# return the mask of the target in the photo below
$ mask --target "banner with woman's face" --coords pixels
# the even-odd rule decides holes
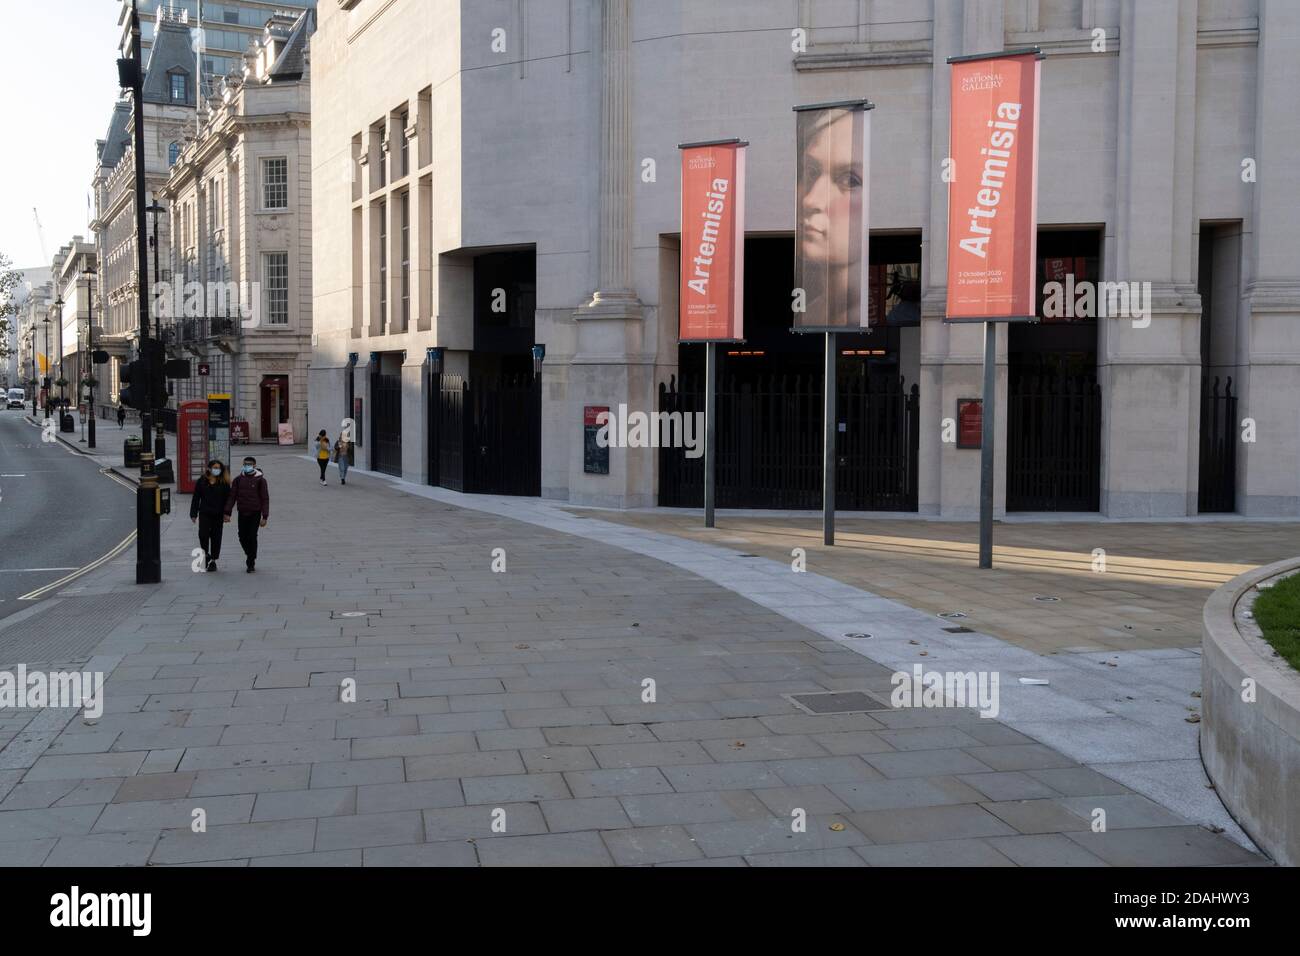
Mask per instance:
[[[822,107],[796,108],[796,130],[798,155],[795,254],[795,290],[791,301],[795,331],[832,331],[855,330],[868,326],[868,169],[870,149],[870,103],[855,103]]]

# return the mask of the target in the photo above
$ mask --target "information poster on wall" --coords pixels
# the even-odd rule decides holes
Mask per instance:
[[[584,406],[584,472],[588,474],[608,475],[610,467],[609,445],[607,441],[602,447],[596,438],[601,429],[608,424],[609,406]]]
[[[279,422],[277,432],[279,445],[290,445],[294,444],[294,434],[291,422]]]
[[[958,414],[958,422],[957,447],[961,449],[980,449],[982,444],[982,399],[967,398],[958,400],[957,406]]]

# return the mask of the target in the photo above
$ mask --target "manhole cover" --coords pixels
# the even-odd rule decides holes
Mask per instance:
[[[880,708],[880,704],[864,692],[857,691],[785,695],[799,708],[810,714],[818,715],[863,712]]]
[[[944,632],[951,633],[974,633],[973,629],[963,626],[956,626],[952,627],[946,627],[942,629]]]

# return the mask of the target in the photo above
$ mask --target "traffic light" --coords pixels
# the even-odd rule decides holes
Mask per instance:
[[[119,378],[123,385],[119,393],[122,404],[144,412],[167,406],[168,396],[163,372],[164,358],[164,346],[155,339],[148,339],[140,343],[140,356],[122,368]]]
[[[144,364],[141,360],[137,359],[123,365],[119,373],[120,384],[119,399],[124,406],[141,410],[144,404],[143,397],[146,393]]]

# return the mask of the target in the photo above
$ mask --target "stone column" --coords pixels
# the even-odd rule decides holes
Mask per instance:
[[[1300,217],[1295,216],[1296,197],[1300,195],[1300,172],[1294,159],[1300,149],[1300,116],[1295,107],[1295,91],[1300,78],[1300,7],[1293,3],[1260,0],[1254,139],[1255,182],[1241,187],[1254,193],[1243,239],[1242,302],[1237,340],[1242,379],[1234,389],[1239,398],[1237,420],[1237,511],[1250,515],[1300,515],[1300,429],[1296,422],[1296,395],[1300,393],[1300,246]],[[1241,441],[1243,418],[1254,420],[1254,441]]]
[[[1106,280],[1139,284],[1147,314],[1098,317],[1098,359],[1103,408],[1101,511],[1109,517],[1170,517],[1196,513],[1197,419],[1200,365],[1199,342],[1200,303],[1193,270],[1193,172],[1191,164],[1195,144],[1196,6],[1173,0],[1154,0],[1123,7],[1120,50],[1115,205],[1105,236],[1104,269]]]
[[[947,57],[995,52],[1004,48],[1005,12],[1001,4],[964,4],[956,0],[937,0],[934,6],[930,156],[932,175],[929,180],[928,213],[922,247],[923,282],[920,371],[921,411],[918,512],[962,520],[979,517],[980,453],[942,440],[944,418],[955,418],[958,399],[983,394],[983,326],[979,323],[946,323],[948,185],[938,173],[948,155],[951,69]],[[1006,323],[999,323],[996,383],[994,513],[999,516],[1004,512],[1006,445]]]
[[[630,0],[603,0],[601,7],[600,177],[599,260],[599,284],[591,299],[579,308],[578,318],[641,318],[641,304],[633,288],[631,264],[633,203],[632,199],[633,163],[631,143],[630,74]]]

